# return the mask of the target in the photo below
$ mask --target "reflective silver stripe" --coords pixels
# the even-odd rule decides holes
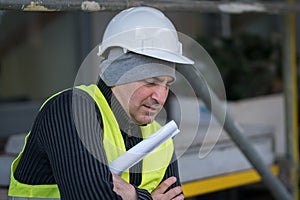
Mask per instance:
[[[10,196],[9,195],[8,200],[60,200],[60,198],[35,198],[21,197]]]

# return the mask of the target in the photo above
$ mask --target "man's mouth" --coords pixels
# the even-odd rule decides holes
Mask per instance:
[[[160,110],[161,106],[162,105],[156,104],[150,105],[144,104],[143,106],[148,109],[152,112],[158,112]]]

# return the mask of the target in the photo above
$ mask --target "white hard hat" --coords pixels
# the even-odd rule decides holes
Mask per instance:
[[[105,30],[101,45],[99,47],[98,55],[102,55],[109,47],[122,47],[125,52],[129,51],[167,61],[176,63],[187,64],[193,64],[194,62],[182,54],[182,44],[179,42],[177,33],[175,28],[171,21],[160,11],[156,9],[148,7],[133,7],[125,10],[116,15],[110,22]]]

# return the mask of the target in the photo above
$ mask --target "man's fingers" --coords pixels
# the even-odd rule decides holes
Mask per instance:
[[[114,186],[116,186],[118,181],[119,181],[120,176],[119,178],[118,175],[117,175],[113,173],[112,174],[112,175]]]
[[[119,176],[113,173],[111,173],[113,178],[113,180],[119,179],[118,178]]]
[[[121,199],[128,200],[133,200],[137,199],[137,194],[134,186],[128,183],[116,174],[112,173],[113,179],[113,191],[115,192],[123,198]]]
[[[177,180],[176,177],[169,177],[169,178],[162,182],[151,194],[153,199],[156,200],[171,200],[169,199],[176,200],[182,200],[184,199],[184,195],[182,194],[182,190],[181,186],[178,186],[171,189],[169,189],[172,184],[176,183]]]
[[[175,183],[177,179],[175,178],[177,177],[169,177],[169,178],[162,182],[156,189],[157,192],[161,194],[163,194],[171,185]]]
[[[172,198],[176,199],[180,199],[182,198],[178,198],[176,197],[182,193],[182,188],[180,186],[176,186],[178,187],[173,188],[164,194],[169,198],[167,199],[174,199]]]
[[[181,194],[179,195],[172,199],[175,200],[184,200],[184,196],[185,195]]]

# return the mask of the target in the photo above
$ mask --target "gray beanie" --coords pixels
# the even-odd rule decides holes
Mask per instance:
[[[100,65],[100,76],[107,86],[113,87],[112,86],[124,84],[141,80],[154,77],[163,76],[168,76],[172,77],[174,82],[176,78],[175,75],[175,63],[169,62],[138,54],[130,52],[124,53],[121,48],[112,48],[109,53],[107,59],[103,61]]]

